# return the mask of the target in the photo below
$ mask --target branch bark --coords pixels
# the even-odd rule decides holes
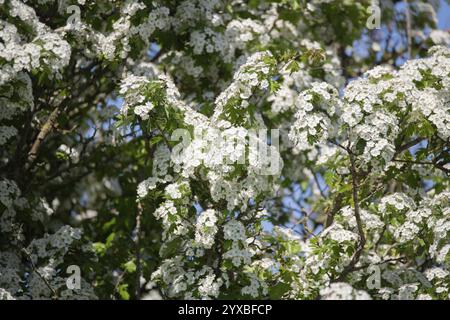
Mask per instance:
[[[41,279],[52,293],[53,297],[53,299],[58,299],[58,295],[55,289],[51,286],[49,282],[39,271],[34,263],[30,253],[24,248],[22,248],[22,251],[25,255],[29,261],[31,265],[33,272],[35,272]]]
[[[426,138],[420,137],[419,137],[415,139],[402,145],[398,147],[395,153],[395,155],[397,155],[408,149],[413,146],[414,146],[419,143],[427,139]]]
[[[449,174],[450,172],[450,170],[444,167],[444,165],[433,162],[420,161],[406,160],[398,159],[394,159],[391,161],[398,162],[411,164],[424,165],[431,165],[447,174]]]
[[[325,226],[325,228],[327,228],[332,225],[332,224],[334,220],[334,216],[341,208],[342,204],[343,194],[339,193],[335,198],[331,209],[328,213],[327,211],[327,218]]]
[[[411,14],[410,12],[408,0],[404,0],[405,8],[406,28],[406,32],[408,51],[408,59],[411,59],[412,57],[412,39],[411,20]]]

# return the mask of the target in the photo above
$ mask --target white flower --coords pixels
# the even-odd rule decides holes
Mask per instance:
[[[152,190],[156,188],[159,179],[154,177],[151,177],[145,180],[140,183],[139,184],[137,188],[137,193],[140,199],[141,198],[145,198],[147,195],[149,190]]]
[[[150,111],[154,108],[154,106],[152,102],[149,101],[145,103],[146,104],[136,106],[134,109],[134,113],[139,116],[142,120],[146,120],[149,119],[149,115]]]
[[[208,249],[212,247],[214,243],[214,239],[216,234],[218,230],[217,224],[217,217],[215,211],[211,209],[202,212],[197,219],[195,237],[195,242],[202,247]]]
[[[225,224],[224,227],[224,237],[225,239],[229,239],[235,241],[246,241],[247,238],[245,234],[245,229],[244,225],[240,222],[236,220],[231,220]]]
[[[4,145],[8,140],[17,135],[18,132],[16,128],[11,126],[0,126],[0,146]]]

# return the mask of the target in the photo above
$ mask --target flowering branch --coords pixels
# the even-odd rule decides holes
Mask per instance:
[[[355,266],[358,262],[364,248],[366,241],[361,218],[360,213],[358,197],[358,183],[356,167],[355,162],[354,155],[350,148],[347,148],[351,164],[350,168],[352,179],[352,194],[354,206],[354,215],[356,220],[359,237],[360,238],[355,252],[350,262],[344,269],[337,280],[341,281],[352,271],[353,271]]]
[[[57,119],[61,110],[61,105],[58,105],[52,112],[38,134],[29,152],[28,151],[27,161],[25,167],[26,170],[29,170],[32,166],[37,157],[40,148],[47,135],[52,131],[56,124]]]
[[[412,55],[412,39],[411,20],[411,15],[408,0],[404,0],[405,7],[406,27],[405,31],[406,31],[407,44],[408,50],[408,58],[410,59],[412,58],[411,53]]]
[[[58,297],[58,295],[56,291],[50,284],[46,278],[41,274],[35,265],[31,256],[29,252],[24,248],[22,248],[22,251],[26,256],[30,263],[33,270],[43,281],[48,288],[52,293],[53,297],[53,299],[57,299]]]
[[[141,223],[143,211],[143,208],[141,202],[138,202],[137,207],[136,219],[135,236],[135,243],[136,249],[135,253],[136,265],[136,270],[135,297],[139,300],[141,296],[141,283],[140,285],[142,271],[141,264]]]

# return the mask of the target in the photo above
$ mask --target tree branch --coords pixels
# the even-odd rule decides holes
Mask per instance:
[[[368,268],[373,265],[376,266],[382,265],[387,263],[398,262],[404,263],[406,259],[406,257],[399,257],[397,258],[393,258],[387,259],[383,261],[376,263],[365,265],[355,268],[354,267],[354,271],[356,271]]]
[[[25,169],[28,170],[32,167],[36,159],[39,152],[41,146],[48,134],[52,131],[56,124],[57,119],[61,110],[61,105],[58,105],[52,112],[38,134],[27,156],[27,161],[25,165]]]
[[[414,146],[419,143],[427,139],[423,137],[419,137],[398,147],[395,153],[395,155],[397,155],[408,149],[413,146]]]
[[[358,233],[360,238],[355,252],[350,262],[344,269],[338,279],[340,281],[344,279],[351,271],[353,271],[355,266],[359,260],[365,245],[366,241],[360,215],[358,197],[358,182],[355,161],[352,151],[349,149],[347,149],[350,159],[351,164],[350,168],[352,179],[352,193],[354,205],[354,213],[357,225]]]
[[[320,185],[319,180],[316,173],[314,172],[312,172],[314,179],[318,189],[319,189],[320,193],[323,198],[326,198],[326,196]]]
[[[325,228],[327,228],[332,225],[332,224],[334,220],[334,215],[340,210],[342,205],[343,195],[342,193],[338,193],[333,202],[333,204],[331,209],[328,213],[327,211],[327,218],[325,226]]]
[[[58,299],[58,295],[56,291],[50,284],[46,278],[41,274],[35,265],[29,252],[24,248],[22,248],[22,252],[26,255],[27,258],[30,262],[32,268],[35,273],[42,279],[45,284],[49,289],[52,293],[54,299]]]

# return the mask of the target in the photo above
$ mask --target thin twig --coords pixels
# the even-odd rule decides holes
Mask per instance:
[[[397,155],[408,149],[413,146],[414,146],[423,141],[427,138],[419,137],[398,147],[395,153],[395,155]]]
[[[376,242],[374,248],[375,246],[375,251],[377,250],[383,238],[385,231],[386,233],[387,228],[387,224],[385,223],[381,232],[380,232],[378,240]]]
[[[325,198],[326,198],[326,196],[320,185],[318,178],[316,173],[313,172],[313,175],[315,182],[316,183],[322,197]]]
[[[348,151],[351,165],[350,168],[352,179],[352,193],[354,205],[354,213],[357,225],[359,237],[360,238],[355,252],[349,264],[344,268],[343,272],[339,276],[338,280],[344,279],[350,272],[354,270],[355,266],[359,260],[365,245],[366,241],[361,218],[359,210],[358,193],[358,182],[355,161],[354,156],[349,147],[347,151]]]
[[[376,266],[381,265],[386,263],[395,262],[403,262],[407,259],[404,257],[398,257],[400,258],[395,258],[387,259],[383,261],[376,263],[369,264],[354,268],[353,270],[356,271],[360,270],[365,269],[371,266],[376,265]]]
[[[439,169],[447,174],[449,174],[450,172],[450,170],[446,168],[442,165],[434,162],[418,161],[410,160],[394,159],[391,161],[398,162],[411,164],[424,165],[430,165],[435,167],[438,169]]]
[[[328,140],[330,143],[337,146],[345,151],[348,151],[348,149],[339,143],[333,140]]]
[[[50,284],[46,278],[41,274],[34,263],[32,258],[29,252],[24,248],[22,248],[22,252],[27,256],[27,258],[30,262],[32,268],[35,273],[43,280],[45,284],[49,289],[52,293],[54,299],[58,299],[58,295],[56,291]]]
[[[141,248],[140,240],[141,236],[141,221],[143,212],[143,208],[141,203],[139,201],[137,205],[136,224],[136,241],[135,239],[136,249],[135,255],[136,263],[136,282],[135,295],[137,300],[139,300],[141,295],[141,290],[140,280],[142,271],[141,264],[141,256],[140,252]]]
[[[338,193],[335,198],[333,202],[333,204],[330,211],[326,213],[327,217],[326,224],[325,223],[325,228],[327,228],[333,224],[335,214],[341,209],[342,205],[343,195],[342,193]]]
[[[43,126],[37,136],[27,156],[27,161],[25,167],[26,170],[29,170],[32,166],[37,157],[38,153],[43,141],[47,136],[54,128],[59,114],[61,110],[61,105],[58,105],[52,112]]]
[[[172,150],[171,146],[167,138],[164,133],[164,132],[161,128],[157,122],[158,121],[155,121],[155,125],[160,132],[160,134],[168,148],[169,148],[170,152]]]

